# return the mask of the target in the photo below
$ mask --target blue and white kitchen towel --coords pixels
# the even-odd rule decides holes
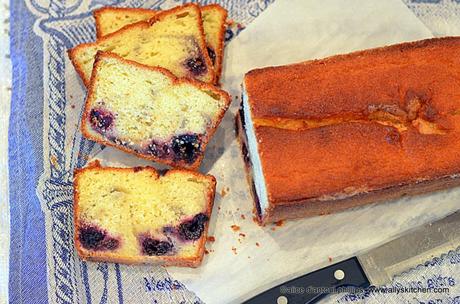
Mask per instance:
[[[190,292],[183,283],[175,280],[161,267],[140,267],[135,271],[127,271],[129,266],[104,263],[87,263],[79,260],[73,248],[72,211],[72,172],[74,168],[83,166],[90,156],[98,152],[101,147],[82,138],[78,130],[78,122],[84,95],[74,96],[72,92],[82,92],[76,75],[67,58],[66,50],[80,43],[94,40],[94,22],[89,11],[104,5],[111,5],[163,9],[186,2],[175,0],[87,0],[30,0],[22,1],[10,0],[11,43],[10,47],[13,70],[13,82],[9,136],[9,196],[10,218],[9,285],[9,303],[200,303],[203,295]],[[451,293],[415,294],[374,294],[369,292],[356,295],[342,295],[333,297],[328,300],[341,303],[365,300],[374,303],[459,303],[460,255],[453,252],[395,280],[395,286],[421,286],[448,287]],[[225,0],[221,1],[202,1],[202,3],[219,2],[229,10],[231,19],[248,24],[274,1],[250,0]],[[407,1],[408,6],[419,10],[416,14],[428,25],[427,7],[447,4],[442,1]],[[228,40],[237,34],[237,30],[227,32]],[[455,1],[449,1],[448,6],[460,5]],[[238,277],[232,277],[227,280],[238,280]]]
[[[9,303],[194,303],[200,301],[179,282],[169,278],[163,268],[157,267],[142,268],[138,272],[123,276],[123,265],[100,263],[87,263],[79,260],[73,247],[72,208],[72,181],[73,169],[84,165],[92,151],[100,149],[93,143],[82,138],[77,128],[78,118],[84,95],[72,96],[68,78],[77,77],[68,60],[66,50],[80,43],[93,41],[95,37],[94,21],[90,11],[104,5],[138,7],[163,9],[182,4],[187,1],[163,0],[150,1],[132,0],[30,0],[22,1],[10,0],[10,20],[11,54],[13,69],[13,86],[9,135],[9,186],[10,220]],[[220,1],[229,9],[231,18],[248,23],[269,5],[270,1]],[[226,34],[228,40],[237,33],[230,31]]]

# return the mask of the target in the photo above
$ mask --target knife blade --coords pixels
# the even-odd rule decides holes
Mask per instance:
[[[456,249],[460,246],[460,210],[448,216],[434,222],[417,227],[390,241],[363,253],[337,263],[296,278],[265,291],[244,302],[246,304],[265,304],[276,303],[281,304],[314,303],[329,293],[338,292],[340,288],[349,286],[357,288],[366,288],[370,286],[381,286],[391,282],[393,277],[424,263],[435,257]]]

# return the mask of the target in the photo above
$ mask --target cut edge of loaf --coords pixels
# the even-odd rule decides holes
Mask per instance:
[[[344,197],[327,199],[310,198],[273,203],[268,197],[269,208],[265,209],[265,216],[261,217],[260,208],[258,204],[259,199],[255,191],[251,164],[247,163],[250,159],[247,147],[246,133],[241,116],[240,110],[235,117],[235,124],[236,136],[239,143],[246,173],[246,176],[253,202],[253,213],[258,224],[262,226],[284,220],[293,220],[336,213],[345,211],[372,203],[380,203],[400,198],[407,195],[417,195],[442,190],[460,185],[460,176],[456,175],[442,177],[426,181],[409,183],[371,191],[355,193]]]
[[[217,70],[215,70],[215,83],[217,84],[219,83],[223,68],[224,48],[226,26],[226,22],[228,15],[228,11],[219,4],[210,4],[201,7],[201,10],[218,10],[222,14],[221,19],[221,23],[222,25],[219,32],[219,49],[215,51],[217,55],[216,60],[216,66]]]
[[[77,235],[80,225],[78,220],[79,212],[78,176],[83,171],[96,168],[103,170],[131,171],[140,169],[154,172],[158,177],[158,172],[152,167],[119,168],[111,167],[102,167],[98,161],[93,161],[85,167],[74,170],[74,189],[73,194],[74,204],[73,208],[74,236],[73,235],[76,250],[78,254],[83,260],[101,262],[108,262],[128,264],[151,264],[153,260],[158,260],[154,263],[164,266],[193,267],[194,268],[200,266],[204,256],[210,220],[206,221],[203,233],[197,244],[198,249],[198,253],[196,257],[185,258],[181,258],[170,256],[147,256],[146,258],[138,257],[120,257],[112,256],[106,257],[103,252],[93,252],[82,247]],[[211,190],[207,194],[206,215],[211,218],[214,203],[216,187],[216,178],[210,174],[204,175],[194,171],[175,169],[173,170],[168,170],[165,175],[175,172],[184,172],[203,178],[207,178],[211,184]]]
[[[119,30],[115,32],[106,35],[94,42],[80,44],[72,48],[67,50],[68,55],[72,63],[83,82],[86,88],[89,86],[92,77],[86,78],[82,68],[76,58],[76,52],[83,48],[95,46],[101,41],[103,41],[115,36],[128,32],[134,27],[143,26],[141,27],[148,28],[165,17],[175,13],[180,10],[188,7],[192,7],[197,10],[198,16],[199,16],[197,25],[200,33],[199,41],[197,41],[203,57],[208,68],[211,79],[207,83],[215,83],[216,75],[212,62],[207,51],[204,31],[202,22],[201,9],[196,3],[189,3],[181,6],[178,6],[171,9],[160,12],[148,20],[142,21],[127,25]]]
[[[207,146],[220,124],[230,104],[231,99],[228,93],[210,84],[205,83],[188,78],[178,78],[168,70],[164,68],[147,66],[134,61],[125,59],[113,53],[98,51],[96,57],[85,103],[84,111],[82,116],[81,129],[82,134],[87,138],[100,144],[110,146],[139,157],[168,165],[174,168],[182,168],[192,170],[197,170],[201,164]],[[94,86],[97,76],[97,70],[100,64],[100,61],[105,57],[110,58],[114,58],[122,62],[130,64],[146,71],[155,71],[163,74],[172,80],[172,85],[182,84],[183,83],[191,85],[201,90],[208,90],[218,95],[225,101],[225,105],[216,118],[214,126],[208,126],[206,129],[206,135],[202,141],[202,151],[194,162],[190,164],[183,161],[176,162],[168,159],[163,159],[156,157],[137,153],[132,150],[125,147],[92,135],[87,129],[88,114],[90,110],[90,102],[94,93]]]

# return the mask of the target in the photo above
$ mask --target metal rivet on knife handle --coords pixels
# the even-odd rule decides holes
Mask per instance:
[[[345,274],[343,270],[339,269],[335,271],[334,274],[334,278],[338,280],[339,281],[343,280],[345,278]]]
[[[277,299],[277,304],[288,304],[288,300],[287,297],[283,296],[279,296]]]

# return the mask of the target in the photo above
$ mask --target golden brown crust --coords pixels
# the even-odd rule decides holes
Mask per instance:
[[[270,206],[264,219],[264,223],[283,219],[315,215],[391,198],[396,198],[406,193],[413,194],[441,189],[457,184],[460,167],[460,107],[457,101],[459,94],[456,75],[460,74],[460,38],[432,39],[363,51],[288,66],[260,69],[249,72],[244,78],[266,184]]]
[[[74,170],[74,205],[73,209],[74,215],[74,240],[76,249],[79,256],[84,260],[93,261],[110,262],[128,264],[143,264],[152,263],[164,266],[197,267],[201,264],[204,254],[207,237],[207,233],[209,228],[209,221],[206,222],[203,234],[198,241],[198,254],[194,257],[186,258],[182,258],[167,256],[123,257],[114,253],[91,251],[83,248],[78,238],[78,232],[80,227],[79,216],[79,174],[85,170],[97,168],[100,170],[120,171],[131,172],[135,170],[139,170],[139,168],[123,168],[101,167],[98,161],[90,164],[87,167]],[[185,170],[176,170],[168,170],[165,175],[179,172],[183,172],[188,175],[192,174],[201,179],[206,178],[211,184],[211,190],[207,192],[207,202],[206,215],[211,218],[215,195],[216,187],[216,180],[214,176],[210,175],[204,175],[197,172]],[[141,167],[142,170],[148,170],[158,178],[159,176],[158,172],[153,167]]]
[[[336,114],[351,113],[360,114],[367,109],[368,104],[374,100],[388,104],[395,102],[388,98],[384,100],[381,92],[386,89],[393,99],[399,99],[400,91],[393,87],[398,80],[405,85],[419,85],[411,91],[421,90],[422,83],[418,83],[419,75],[413,75],[413,68],[395,70],[398,59],[400,68],[404,66],[403,58],[418,66],[419,72],[429,75],[434,79],[429,66],[422,65],[426,60],[440,63],[433,68],[442,70],[442,64],[450,65],[460,41],[459,37],[446,37],[429,39],[353,52],[348,54],[331,56],[323,59],[311,60],[296,64],[274,67],[269,67],[251,70],[245,75],[244,83],[250,99],[252,113],[255,117],[314,118],[330,117]],[[440,48],[450,52],[439,56],[434,52]],[[442,89],[446,84],[442,82],[436,85],[438,89]],[[359,69],[367,69],[368,73],[360,73]],[[376,72],[380,77],[373,77],[372,71]],[[392,74],[384,75],[384,70],[388,70]],[[251,105],[257,103],[257,108]],[[279,103],[280,100],[289,102]],[[407,90],[407,86],[400,89]],[[327,88],[326,85],[335,85]]]
[[[201,7],[202,12],[206,10],[218,10],[221,14],[221,23],[222,25],[219,32],[219,46],[217,50],[215,50],[216,56],[216,65],[215,63],[216,71],[215,69],[216,76],[215,83],[218,84],[222,74],[223,64],[224,51],[225,33],[227,24],[226,23],[227,18],[228,14],[227,10],[221,6],[217,4],[210,4]]]
[[[93,11],[93,16],[95,20],[96,28],[96,36],[98,40],[104,36],[105,36],[101,31],[102,26],[100,16],[107,11],[127,11],[131,12],[148,13],[157,13],[159,12],[151,9],[137,8],[131,8],[111,7],[103,7]]]
[[[314,198],[283,201],[278,202],[266,210],[266,215],[262,218],[259,217],[257,202],[258,198],[253,188],[250,192],[254,203],[253,211],[259,224],[263,225],[276,222],[282,220],[316,216],[329,214],[343,211],[347,209],[361,206],[371,203],[377,203],[401,197],[407,195],[415,195],[444,189],[460,185],[460,176],[446,176],[427,181],[415,182],[386,188],[341,198],[333,199],[319,200]],[[239,112],[235,118],[237,134],[237,138],[244,153],[245,149],[243,146],[247,146],[247,140]],[[251,165],[246,159],[245,164],[245,168],[247,175],[248,184],[252,187],[254,181],[252,174]]]
[[[113,53],[102,52],[98,52],[96,56],[95,63],[94,65],[85,105],[85,109],[82,116],[81,131],[85,137],[101,144],[111,146],[126,152],[140,157],[169,165],[175,168],[186,168],[192,170],[197,170],[201,163],[204,156],[204,152],[209,141],[212,137],[218,127],[230,104],[231,100],[228,93],[209,84],[197,81],[187,78],[179,78],[172,74],[169,70],[159,67],[154,67],[148,66],[132,61],[123,58]],[[225,106],[217,118],[214,126],[209,126],[206,130],[207,136],[203,138],[201,148],[202,146],[202,151],[194,162],[190,164],[184,161],[175,161],[167,159],[163,159],[143,154],[137,153],[130,149],[107,140],[95,136],[86,130],[90,128],[87,124],[91,101],[94,93],[94,86],[97,76],[97,70],[99,66],[101,58],[106,57],[116,58],[121,61],[145,70],[156,71],[160,72],[172,80],[173,84],[186,83],[194,86],[203,90],[209,90],[218,95],[225,100]]]
[[[460,177],[453,176],[444,177],[422,182],[399,185],[366,193],[362,193],[345,198],[329,200],[303,200],[281,203],[268,210],[267,214],[263,219],[262,224],[271,223],[286,219],[294,219],[304,217],[308,217],[329,214],[344,211],[347,209],[361,206],[372,203],[379,203],[390,200],[399,198],[408,195],[415,195],[442,190],[452,187],[460,186]]]
[[[76,71],[83,83],[85,87],[88,87],[89,83],[90,82],[86,80],[85,75],[81,66],[77,62],[75,53],[76,51],[82,44],[79,45],[71,49],[68,49],[67,52],[69,58]]]
[[[206,48],[205,36],[202,23],[201,11],[198,5],[193,3],[189,3],[184,5],[175,7],[171,9],[160,12],[148,20],[146,21],[141,21],[128,25],[117,31],[104,36],[97,41],[96,42],[80,44],[67,51],[70,59],[86,87],[89,86],[90,79],[86,78],[82,68],[76,60],[76,51],[80,49],[97,45],[100,42],[130,31],[133,27],[140,27],[147,28],[162,20],[167,16],[172,15],[181,10],[188,7],[194,8],[199,16],[197,26],[200,32],[200,35],[198,43],[200,50],[203,50],[202,54],[209,71],[211,78],[208,83],[215,83],[215,72]]]

